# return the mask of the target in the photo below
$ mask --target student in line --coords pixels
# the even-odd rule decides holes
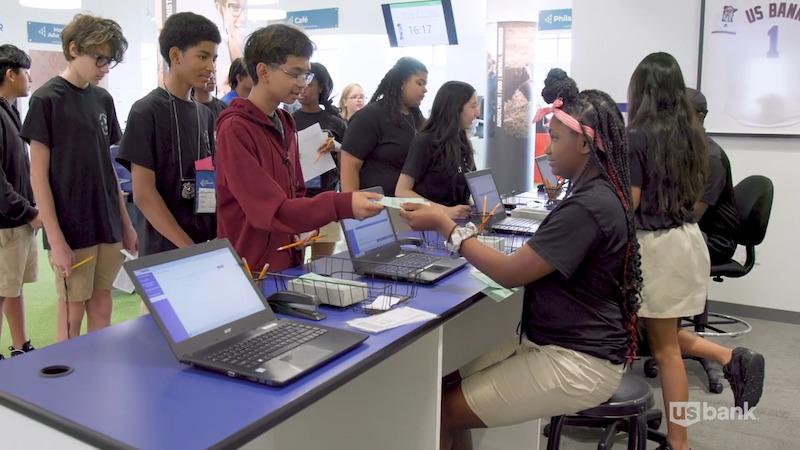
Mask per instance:
[[[403,57],[386,73],[369,103],[351,119],[342,145],[341,168],[342,192],[349,192],[380,185],[387,196],[395,196],[395,188],[412,140],[418,133],[424,122],[424,118],[419,108],[426,92],[428,70],[422,63],[410,57]]]
[[[475,170],[474,151],[467,135],[479,113],[475,89],[469,84],[458,81],[448,81],[440,88],[435,97],[430,117],[412,143],[396,187],[395,193],[397,197],[422,197],[444,208],[451,219],[464,219],[469,217],[470,209],[468,204],[470,195],[464,174]]]
[[[131,171],[134,202],[147,220],[141,226],[141,254],[149,255],[214,239],[216,235],[216,218],[213,210],[200,209],[201,203],[196,197],[199,193],[196,181],[196,164],[214,153],[214,117],[209,109],[192,98],[190,91],[204,89],[212,75],[220,37],[216,24],[204,17],[187,11],[169,16],[159,35],[160,52],[168,67],[163,87],[158,87],[132,105],[117,160]],[[215,200],[212,192],[209,199]]]
[[[614,102],[607,94],[597,91],[578,91],[575,82],[559,69],[549,73],[542,94],[554,113],[550,128],[551,143],[548,152],[554,173],[571,180],[569,195],[548,215],[535,235],[520,249],[509,255],[497,251],[474,239],[478,229],[473,225],[459,226],[439,207],[408,204],[402,214],[415,230],[436,230],[446,237],[450,251],[459,253],[479,270],[506,287],[525,286],[520,337],[476,359],[444,379],[441,421],[441,449],[472,449],[470,429],[503,426],[574,412],[599,405],[613,395],[620,384],[625,363],[630,363],[636,351],[636,315],[639,291],[638,248],[633,217],[629,209],[629,189],[627,171],[627,154],[622,117]]]
[[[323,192],[312,198],[304,198],[305,190],[299,157],[295,123],[289,114],[278,107],[280,103],[293,103],[312,79],[309,60],[313,52],[313,42],[301,31],[285,24],[273,24],[259,29],[250,35],[245,45],[244,56],[254,86],[248,98],[237,99],[221,114],[217,127],[217,174],[218,236],[230,239],[238,253],[247,260],[251,268],[258,270],[268,262],[272,271],[278,271],[303,263],[301,246],[283,250],[278,249],[297,242],[299,233],[309,232],[333,221],[348,218],[362,219],[377,214],[383,207],[372,201],[380,198],[378,194],[361,192],[349,193]]]
[[[298,130],[303,130],[315,124],[319,124],[323,132],[337,142],[341,143],[346,130],[347,124],[339,115],[339,110],[332,104],[331,97],[333,89],[333,82],[325,66],[319,63],[311,63],[311,72],[314,76],[313,80],[305,88],[299,98],[302,109],[295,111],[292,115]],[[312,259],[333,254],[336,242],[340,240],[340,225],[336,222],[331,222],[322,228],[319,233],[320,239],[312,244]],[[339,184],[339,169],[333,169],[306,182],[306,197],[313,197],[322,192],[337,191]],[[338,167],[339,161],[338,152],[330,153]],[[322,151],[330,151],[334,144],[330,142],[323,147]]]
[[[12,344],[9,348],[12,357],[34,350],[25,330],[24,304],[22,292],[23,284],[36,282],[38,273],[38,253],[35,236],[42,222],[35,204],[30,181],[30,167],[25,141],[20,137],[21,121],[15,100],[29,95],[31,61],[29,56],[13,44],[0,45],[0,328],[2,324],[3,311],[9,324]],[[0,353],[0,361],[4,358]]]
[[[664,403],[668,412],[672,402],[688,402],[688,382],[681,352],[719,360],[733,391],[736,406],[753,408],[759,401],[763,386],[764,356],[745,348],[727,349],[688,332],[679,332],[679,318],[703,313],[710,269],[709,254],[701,232],[694,217],[695,206],[702,197],[708,174],[708,154],[703,130],[689,102],[680,67],[674,57],[664,52],[650,54],[642,60],[633,73],[628,89],[629,121],[627,135],[630,148],[632,197],[641,248],[643,284],[640,316],[644,318],[650,347],[659,367]],[[668,420],[668,449],[685,450],[689,447],[687,428]]]
[[[737,246],[736,241],[736,235],[741,227],[734,195],[734,188],[729,160],[725,152],[716,141],[706,134],[705,138],[708,145],[709,176],[701,200],[694,205],[694,216],[698,221],[699,226],[704,235],[709,252],[712,265],[721,264],[729,261],[733,256]],[[687,87],[687,94],[702,127],[708,111],[707,100],[700,91]]]
[[[351,83],[344,88],[341,94],[339,102],[339,107],[342,117],[345,121],[349,121],[356,112],[363,108],[365,101],[364,91],[360,85],[355,83]]]
[[[32,95],[29,109],[22,128],[21,136],[30,141],[32,187],[45,231],[44,243],[54,275],[59,299],[57,333],[59,341],[79,335],[83,318],[87,315],[89,332],[109,326],[112,312],[111,287],[123,261],[122,248],[136,253],[138,238],[129,217],[110,156],[110,146],[119,142],[121,134],[112,97],[107,91],[97,85],[123,57],[128,44],[119,25],[111,20],[79,13],[64,29],[61,36],[63,52],[68,64],[64,72],[48,81]]]
[[[242,58],[237,58],[232,61],[227,78],[228,83],[231,89],[227,94],[222,97],[223,102],[225,102],[229,106],[233,100],[238,97],[248,97],[253,86],[253,81],[248,73]]]
[[[207,82],[203,84],[203,87],[192,88],[192,93],[194,100],[206,106],[211,112],[215,124],[220,114],[228,105],[220,99],[214,96],[217,90],[216,81],[216,76],[213,71]]]

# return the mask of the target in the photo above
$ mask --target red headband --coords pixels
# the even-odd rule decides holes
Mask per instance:
[[[595,137],[596,134],[594,129],[586,125],[582,125],[578,120],[562,110],[563,102],[562,98],[557,98],[552,105],[540,108],[536,113],[533,120],[534,123],[541,121],[546,115],[551,113],[562,123],[577,133],[586,135],[591,141],[595,143],[600,150],[605,150],[602,141],[598,136],[596,140]]]

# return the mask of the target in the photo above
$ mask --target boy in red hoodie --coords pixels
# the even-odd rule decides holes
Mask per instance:
[[[297,247],[281,251],[277,248],[296,242],[298,234],[315,230],[333,221],[348,218],[364,219],[380,212],[382,206],[370,200],[378,200],[380,195],[364,192],[345,193],[325,192],[311,198],[304,198],[305,188],[300,162],[295,123],[289,114],[277,107],[281,103],[292,104],[313,78],[309,62],[314,45],[302,31],[284,24],[275,24],[260,29],[251,34],[245,45],[244,58],[254,85],[248,98],[237,98],[219,117],[217,126],[216,185],[218,237],[230,239],[237,252],[256,270],[269,262],[271,270],[279,271],[302,263],[302,249]]]

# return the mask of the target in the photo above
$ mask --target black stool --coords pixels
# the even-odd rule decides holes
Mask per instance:
[[[605,428],[604,434],[598,445],[598,450],[605,450],[611,448],[618,431],[625,431],[629,434],[628,443],[628,449],[646,449],[647,439],[660,443],[666,442],[666,436],[656,431],[660,426],[662,418],[661,410],[652,409],[654,405],[653,393],[648,383],[638,377],[627,373],[623,376],[621,384],[616,393],[606,402],[596,407],[579,412],[574,415],[566,415],[551,417],[550,424],[544,427],[544,435],[548,438],[547,445],[547,450],[555,450],[559,448],[562,431],[564,425],[599,427]]]

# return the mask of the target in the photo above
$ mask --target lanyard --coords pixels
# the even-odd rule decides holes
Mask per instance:
[[[169,96],[176,132],[177,149],[179,162],[179,170],[182,178],[184,178],[184,171],[182,161],[182,149],[180,135],[180,124],[178,119],[175,96],[165,88],[162,88]],[[199,108],[196,101],[192,100],[195,108],[197,129],[197,156],[195,160],[196,161],[200,159],[201,137],[200,125]]]

